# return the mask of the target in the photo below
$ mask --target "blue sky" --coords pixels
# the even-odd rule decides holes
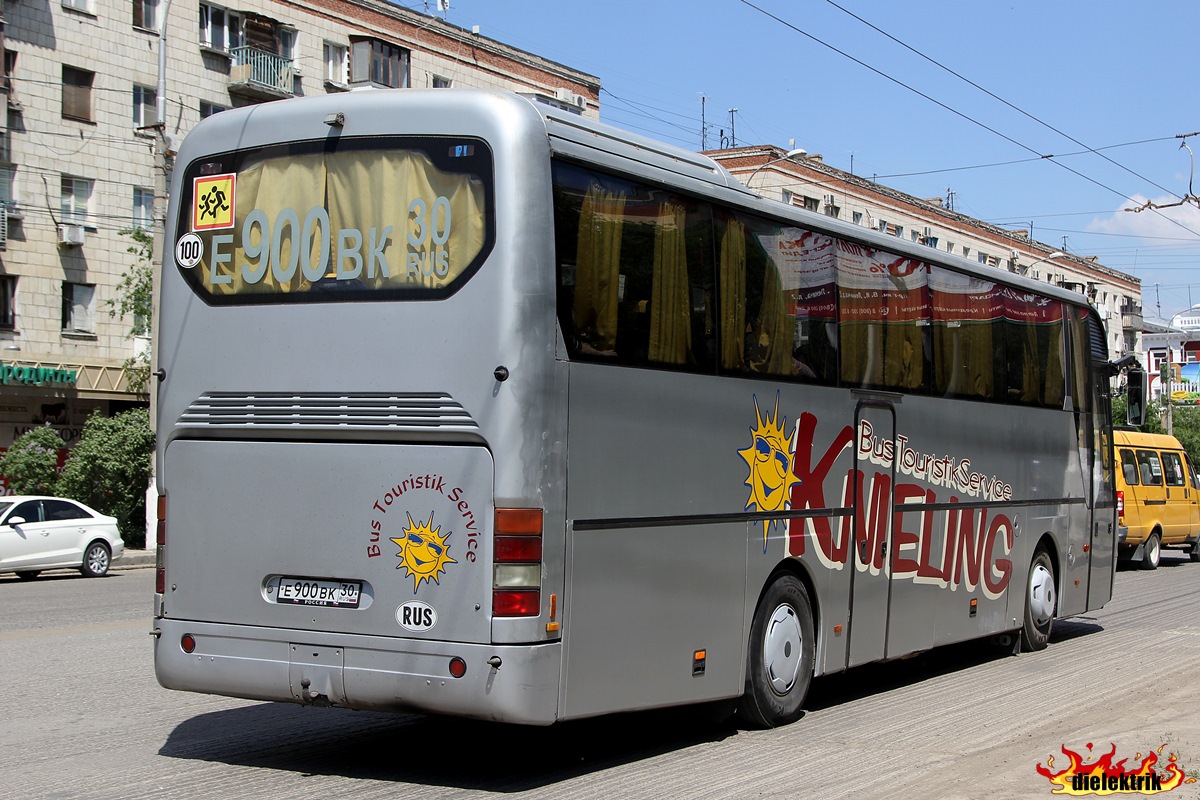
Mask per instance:
[[[1200,88],[1193,64],[1200,27],[1200,4],[1193,0],[1147,0],[1141,4],[1106,0],[911,0],[901,3],[876,0],[599,0],[451,0],[447,21],[594,75],[602,80],[601,118],[611,124],[700,150],[701,95],[705,95],[710,148],[730,135],[730,108],[738,144],[795,145],[823,155],[827,163],[919,197],[953,196],[955,210],[1008,228],[1033,228],[1034,239],[1080,256],[1098,256],[1101,263],[1141,278],[1145,316],[1168,316],[1200,302],[1200,210],[1195,203],[1137,213],[1122,211],[1145,203],[1177,203],[1190,192],[1191,158],[1181,142],[1200,152],[1200,137],[1176,138],[1200,131]],[[399,4],[436,13],[437,1],[405,0]]]

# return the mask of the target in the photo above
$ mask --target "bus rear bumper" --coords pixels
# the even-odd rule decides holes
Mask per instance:
[[[513,723],[547,725],[557,720],[561,646],[558,642],[532,645],[487,645],[378,637],[172,620],[156,618],[155,667],[159,683],[166,688],[251,699],[396,712],[439,713]],[[466,665],[465,675],[457,679],[450,674],[450,661],[459,657]],[[181,642],[186,633],[196,642],[191,654],[184,651]]]

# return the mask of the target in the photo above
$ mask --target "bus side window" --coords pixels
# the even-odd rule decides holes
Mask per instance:
[[[755,216],[722,212],[715,217],[717,266],[720,283],[721,323],[720,365],[723,371],[784,377],[803,382],[830,385],[837,385],[837,357],[836,304],[833,282],[833,239]]]
[[[1137,462],[1132,451],[1127,449],[1122,449],[1120,452],[1122,471],[1125,483],[1129,486],[1135,486],[1140,484],[1138,467]]]
[[[1189,477],[1190,485],[1194,488],[1200,489],[1200,476],[1198,476],[1190,458],[1185,453],[1183,456],[1184,463],[1186,464],[1187,473]]]
[[[693,199],[558,161],[553,166],[559,317],[572,358],[613,362],[635,366],[669,366],[711,373],[716,329],[712,251],[712,221],[709,206]]]
[[[1163,472],[1159,455],[1156,451],[1138,450],[1137,456],[1142,484],[1149,486],[1163,486]]]
[[[1186,486],[1187,482],[1179,454],[1171,451],[1162,451],[1161,456],[1167,486]]]

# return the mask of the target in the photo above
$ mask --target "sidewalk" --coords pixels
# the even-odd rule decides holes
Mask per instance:
[[[133,549],[126,547],[123,555],[119,558],[113,560],[110,566],[110,570],[117,570],[143,568],[155,566],[156,557],[154,549]]]

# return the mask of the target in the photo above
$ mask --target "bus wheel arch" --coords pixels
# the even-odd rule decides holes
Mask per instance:
[[[1052,538],[1043,537],[1036,547],[1029,567],[1025,586],[1023,624],[1021,631],[1022,649],[1027,652],[1040,651],[1047,646],[1058,604],[1058,578],[1060,571]]]
[[[745,688],[738,705],[738,716],[753,726],[768,728],[786,724],[798,719],[813,676],[816,650],[815,621],[811,589],[797,572],[791,569],[780,569],[772,574],[758,600],[753,616],[747,650]]]

